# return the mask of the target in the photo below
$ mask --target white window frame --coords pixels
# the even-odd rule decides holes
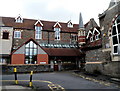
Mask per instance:
[[[73,28],[73,25],[71,21],[69,21],[67,25],[67,27],[72,28]]]
[[[90,37],[90,42],[93,42],[93,36]]]
[[[20,14],[19,16],[15,18],[15,22],[18,23],[23,23],[23,19]]]
[[[115,27],[116,29],[116,34],[111,36],[112,38],[112,44],[113,46],[112,51],[113,55],[118,55],[119,52],[118,52],[120,48],[119,49],[120,45],[120,40],[119,39],[120,33],[118,33],[118,30],[117,25],[120,25],[120,24],[119,22],[118,24],[116,19],[112,27],[112,28]],[[118,42],[118,44],[113,44],[113,37],[115,37],[116,35]],[[117,46],[117,53],[114,53],[114,47]],[[120,16],[119,15],[119,17],[120,17]],[[113,29],[112,30],[113,32]]]
[[[60,40],[60,30],[61,32],[60,28],[54,28],[55,34],[55,40]]]
[[[99,34],[98,34],[96,35],[95,36],[95,40],[99,40]]]
[[[42,39],[42,27],[40,26],[35,26],[35,39]]]
[[[14,38],[17,38],[21,39],[21,31],[14,31]]]

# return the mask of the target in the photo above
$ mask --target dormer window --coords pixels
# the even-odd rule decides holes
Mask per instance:
[[[98,34],[96,35],[95,36],[95,40],[99,40],[99,34]]]
[[[93,37],[90,37],[90,42],[93,42]]]
[[[61,32],[60,28],[54,28],[55,34],[55,38],[56,40],[60,40],[60,30]]]
[[[67,26],[67,27],[72,28],[73,28],[73,25],[71,21],[72,20],[68,21]]]
[[[55,33],[55,38],[56,40],[60,40],[60,36],[61,26],[59,22],[56,22],[54,26],[53,25]]]
[[[19,14],[19,16],[15,18],[15,22],[18,23],[23,23],[23,19]]]
[[[42,39],[42,29],[43,25],[41,21],[40,20],[36,20],[38,21],[34,24],[35,26],[35,39]]]

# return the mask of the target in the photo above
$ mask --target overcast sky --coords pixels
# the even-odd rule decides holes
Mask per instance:
[[[82,15],[84,24],[88,22],[91,19],[89,18],[94,18],[98,23],[98,14],[101,13],[107,9],[111,0],[0,0],[0,16],[15,17],[20,14],[23,18],[29,18],[33,19],[48,20],[53,21],[66,22],[70,20],[74,23],[77,24],[79,23],[79,14],[81,11]]]

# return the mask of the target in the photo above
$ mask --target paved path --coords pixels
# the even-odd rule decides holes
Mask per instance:
[[[109,89],[109,91],[114,89],[119,89],[115,86],[117,85],[112,84],[108,85],[102,84],[100,84],[100,82],[87,80],[76,75],[75,75],[71,72],[54,72],[50,73],[41,73],[33,74],[33,85],[38,89],[53,89],[53,90],[57,88],[64,90],[65,89],[67,91],[67,89],[105,89]],[[23,85],[23,84],[28,86],[29,82],[29,74],[18,74],[19,84]],[[3,75],[2,81],[3,79],[3,85],[9,85],[14,83],[14,74],[12,75]],[[105,90],[101,90],[103,91]]]

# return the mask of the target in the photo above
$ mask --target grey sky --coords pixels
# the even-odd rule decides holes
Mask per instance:
[[[15,17],[19,14],[24,18],[38,19],[43,20],[58,21],[62,22],[66,22],[70,20],[70,18],[72,22],[77,24],[78,22],[79,24],[79,14],[81,11],[82,15],[84,24],[89,21],[90,18],[95,18],[95,19],[98,23],[98,14],[101,13],[107,9],[109,5],[110,1],[111,0],[1,0],[0,11],[0,16],[6,16]]]

